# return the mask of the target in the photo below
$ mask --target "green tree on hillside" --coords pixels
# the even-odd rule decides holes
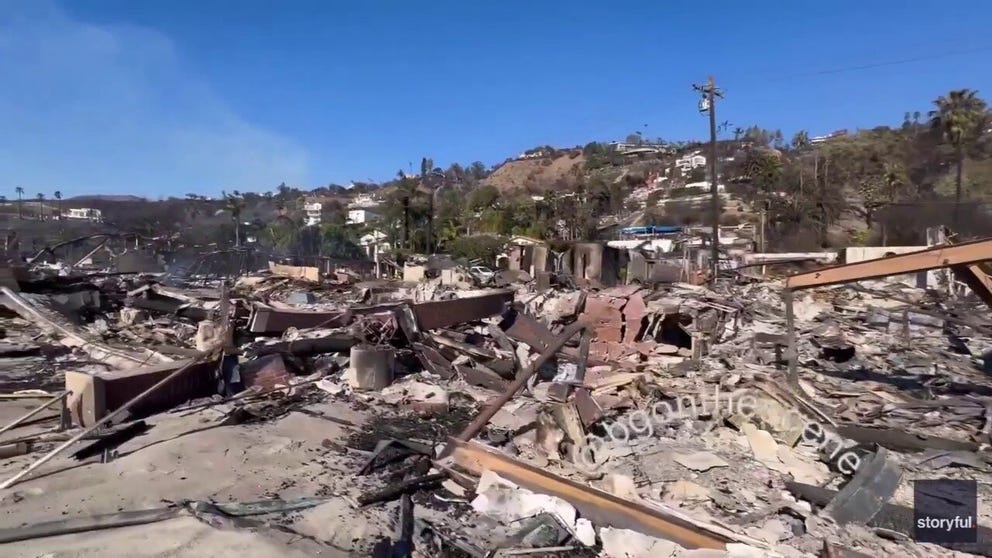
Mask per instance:
[[[900,164],[892,162],[876,164],[876,169],[863,173],[858,189],[862,196],[866,226],[870,229],[874,224],[874,218],[877,211],[890,204],[895,200],[906,183],[906,172]]]
[[[500,196],[499,190],[494,185],[486,184],[474,190],[469,197],[468,202],[468,209],[475,211],[481,211],[487,208],[495,206]]]
[[[962,193],[963,168],[967,150],[981,135],[988,122],[988,112],[986,103],[972,89],[951,90],[946,96],[942,96],[934,101],[936,109],[929,112],[931,128],[941,134],[942,139],[953,149],[956,164],[954,210],[952,222],[957,224]]]
[[[300,229],[301,230],[300,226],[290,218],[284,216],[280,216],[267,225],[263,237],[267,244],[277,251],[283,253],[289,253],[297,243]]]
[[[468,174],[472,177],[477,181],[484,179],[487,175],[487,168],[485,164],[479,161],[474,161],[476,162],[471,163],[468,169]]]

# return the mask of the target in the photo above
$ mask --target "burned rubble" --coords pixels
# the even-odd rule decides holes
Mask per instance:
[[[277,549],[282,555],[365,556],[914,556],[991,555],[988,511],[978,508],[978,543],[914,542],[913,481],[934,478],[974,480],[981,500],[989,497],[992,420],[992,321],[976,310],[976,300],[988,301],[977,257],[941,247],[940,256],[909,254],[759,280],[747,274],[722,277],[707,286],[676,282],[602,285],[596,281],[551,281],[546,273],[504,273],[487,285],[457,267],[403,272],[411,281],[366,278],[359,272],[273,263],[258,272],[182,281],[152,273],[94,273],[78,269],[59,277],[38,269],[1,288],[0,399],[0,509],[6,520],[0,538],[20,557],[74,543],[121,552],[139,545],[141,524],[165,534],[188,530],[209,544]],[[954,286],[926,290],[884,279],[891,274],[970,266],[967,294]]]

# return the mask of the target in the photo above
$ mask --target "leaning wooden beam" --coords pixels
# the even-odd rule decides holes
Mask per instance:
[[[95,430],[127,412],[131,408],[159,389],[183,374],[187,369],[214,354],[217,350],[201,353],[190,361],[187,365],[178,369],[129,401],[119,408],[103,417],[89,428],[82,431],[48,453],[0,485],[0,490],[8,488],[24,477],[52,459],[77,442],[87,436]]]
[[[57,402],[64,400],[72,392],[66,391],[57,395],[25,414],[0,429],[0,434],[1,434],[21,424],[30,418]]]
[[[638,502],[621,498],[614,495],[547,472],[491,450],[480,444],[450,440],[453,449],[451,455],[455,464],[477,475],[487,469],[529,490],[561,498],[574,506],[582,516],[595,524],[633,530],[649,535],[672,541],[688,549],[709,549],[726,550],[726,543],[732,539]]]
[[[956,266],[950,267],[957,279],[967,284],[972,291],[988,306],[992,308],[992,278],[977,264],[967,264],[969,265]]]
[[[786,288],[794,290],[838,284],[949,267],[968,265],[992,259],[992,238],[978,241],[953,245],[943,245],[924,250],[872,260],[823,268],[791,276],[786,281]]]
[[[507,389],[489,405],[481,411],[473,421],[457,436],[458,440],[466,441],[470,440],[483,429],[488,422],[520,389],[524,387],[529,379],[575,335],[586,328],[587,324],[581,321],[577,321],[566,327],[562,332],[540,355],[526,370],[521,371]]]
[[[30,321],[49,334],[60,336],[60,343],[71,348],[79,348],[96,360],[117,368],[125,369],[144,365],[171,362],[174,360],[155,351],[141,348],[137,353],[117,349],[88,338],[80,331],[66,323],[60,323],[56,317],[32,304],[28,300],[6,287],[0,287],[0,303],[26,320]]]
[[[70,269],[73,269],[79,266],[90,258],[106,245],[109,240],[109,237],[102,240],[98,245],[85,255],[74,262],[76,263],[71,264]]]

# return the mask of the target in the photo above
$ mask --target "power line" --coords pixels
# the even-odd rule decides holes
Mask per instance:
[[[900,65],[945,58],[955,56],[974,53],[992,51],[992,46],[986,46],[969,49],[964,49],[948,51],[926,55],[882,62],[867,64],[849,66],[817,71],[799,73],[777,77],[767,80],[772,82],[804,77],[811,77],[844,73],[848,72]]]

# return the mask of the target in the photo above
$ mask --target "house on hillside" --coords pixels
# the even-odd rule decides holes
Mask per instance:
[[[357,194],[348,205],[348,209],[354,209],[373,208],[377,207],[381,204],[381,200],[378,199],[371,194]]]
[[[847,136],[848,134],[847,130],[839,130],[826,135],[817,136],[810,138],[810,144],[815,145],[822,144],[834,139]]]
[[[305,217],[304,224],[306,226],[316,226],[320,225],[322,218],[323,204],[319,201],[305,203],[304,206]]]
[[[390,250],[390,246],[385,232],[374,230],[360,237],[358,244],[364,249],[368,258],[378,263],[380,255],[384,254]]]
[[[101,210],[89,208],[67,208],[63,216],[68,219],[85,220],[93,222],[102,222],[103,219]]]
[[[362,209],[348,209],[347,224],[351,225],[369,223],[378,220],[381,216],[377,213],[364,208]]]
[[[675,166],[680,169],[683,176],[687,175],[691,171],[696,168],[705,167],[707,160],[698,150],[675,160]]]

